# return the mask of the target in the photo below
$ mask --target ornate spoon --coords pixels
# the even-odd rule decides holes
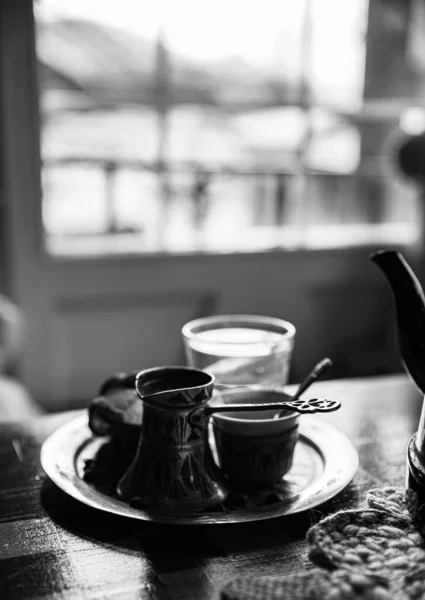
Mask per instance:
[[[206,413],[210,414],[215,412],[242,411],[285,410],[295,411],[302,414],[320,412],[331,412],[339,409],[341,405],[339,401],[315,398],[307,400],[296,399],[292,396],[285,394],[289,400],[274,402],[252,403],[229,403],[223,404],[220,397],[209,400],[205,408]],[[276,392],[279,396],[284,394],[281,392]]]

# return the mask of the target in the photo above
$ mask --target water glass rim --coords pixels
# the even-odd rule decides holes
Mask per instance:
[[[280,318],[249,314],[225,314],[199,318],[188,322],[182,327],[182,336],[188,340],[195,340],[200,332],[212,330],[217,330],[227,328],[234,326],[242,326],[249,328],[260,330],[264,328],[265,332],[271,330],[280,333],[283,339],[288,340],[294,338],[296,331],[295,326],[291,323]],[[230,340],[208,340],[209,345],[219,344],[240,345],[247,345],[252,344],[252,340],[242,341],[237,342]]]

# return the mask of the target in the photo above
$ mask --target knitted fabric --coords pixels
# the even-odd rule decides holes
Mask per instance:
[[[311,570],[282,576],[240,577],[231,581],[222,589],[221,600],[425,600],[425,537],[425,505],[419,505],[416,495],[401,488],[372,489],[366,497],[368,508],[340,511],[324,519],[309,529],[307,536],[309,547],[309,558],[316,567]]]

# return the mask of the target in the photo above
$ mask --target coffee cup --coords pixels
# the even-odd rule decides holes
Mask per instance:
[[[298,428],[300,414],[289,410],[281,413],[279,418],[275,418],[276,411],[252,411],[216,413],[212,416],[212,425],[217,462],[230,487],[236,489],[275,488],[292,466],[295,447],[299,436]],[[282,402],[290,398],[285,392],[279,391],[246,388],[220,392],[220,402],[233,404]]]

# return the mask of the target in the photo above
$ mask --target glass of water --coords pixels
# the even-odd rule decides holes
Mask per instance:
[[[278,389],[287,384],[296,332],[294,325],[282,319],[264,316],[235,314],[207,317],[188,322],[182,327],[182,333],[187,361],[190,366],[206,370],[215,375],[217,387],[234,387],[245,386],[263,389]]]

